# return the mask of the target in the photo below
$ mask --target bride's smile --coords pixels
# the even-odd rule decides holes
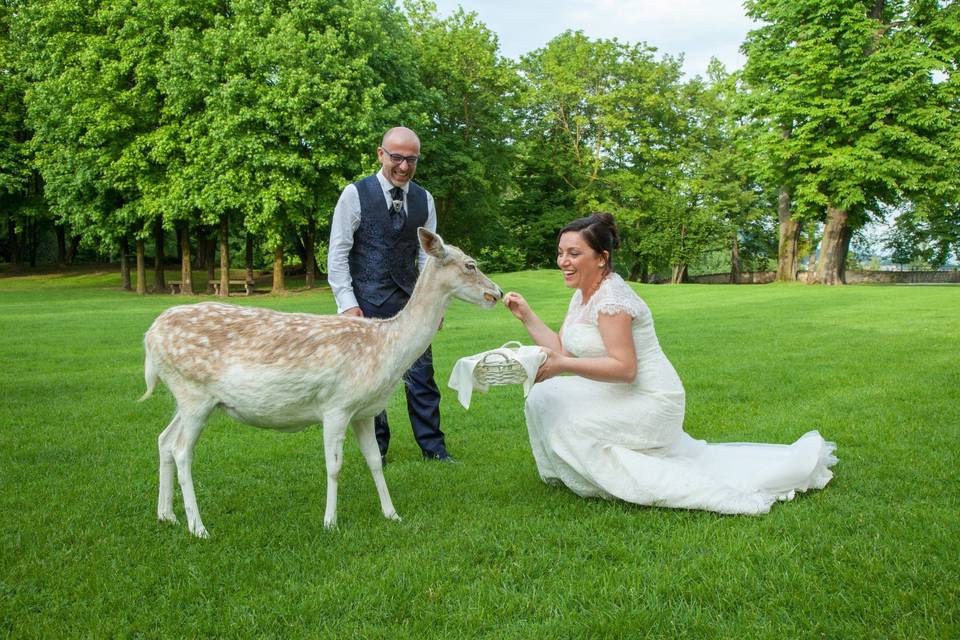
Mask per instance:
[[[562,273],[566,287],[581,289],[585,298],[593,292],[604,276],[606,261],[604,256],[599,254],[585,241],[580,233],[571,231],[563,234],[558,242],[557,264]]]

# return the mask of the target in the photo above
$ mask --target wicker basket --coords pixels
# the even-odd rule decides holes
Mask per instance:
[[[474,369],[473,374],[476,381],[482,384],[493,386],[516,384],[521,384],[527,380],[527,372],[517,360],[499,352],[492,351],[483,356]],[[500,348],[518,348],[522,345],[518,342],[512,341],[505,344]]]

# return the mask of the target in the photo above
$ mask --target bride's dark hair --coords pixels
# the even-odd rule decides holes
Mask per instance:
[[[611,214],[604,212],[595,212],[588,216],[574,220],[562,228],[557,236],[557,242],[563,234],[569,232],[578,232],[591,248],[599,255],[606,254],[605,273],[612,271],[613,251],[620,247],[620,236],[614,218]]]

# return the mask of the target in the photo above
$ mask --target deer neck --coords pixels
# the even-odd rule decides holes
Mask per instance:
[[[451,293],[438,286],[437,266],[431,257],[425,266],[405,307],[393,318],[385,323],[385,342],[396,350],[397,358],[404,371],[427,349],[438,330],[446,308],[450,301]]]

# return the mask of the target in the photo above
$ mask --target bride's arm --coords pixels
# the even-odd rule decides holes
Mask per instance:
[[[562,347],[559,335],[553,331],[539,318],[521,295],[511,291],[504,296],[503,302],[513,315],[521,321],[534,343],[540,346],[560,352]]]
[[[562,373],[569,373],[604,382],[631,382],[635,379],[637,372],[636,351],[631,328],[632,318],[626,311],[611,315],[603,313],[598,314],[598,327],[607,353],[604,357],[580,358],[557,351],[548,352],[548,358],[538,371],[537,382],[542,381]]]

